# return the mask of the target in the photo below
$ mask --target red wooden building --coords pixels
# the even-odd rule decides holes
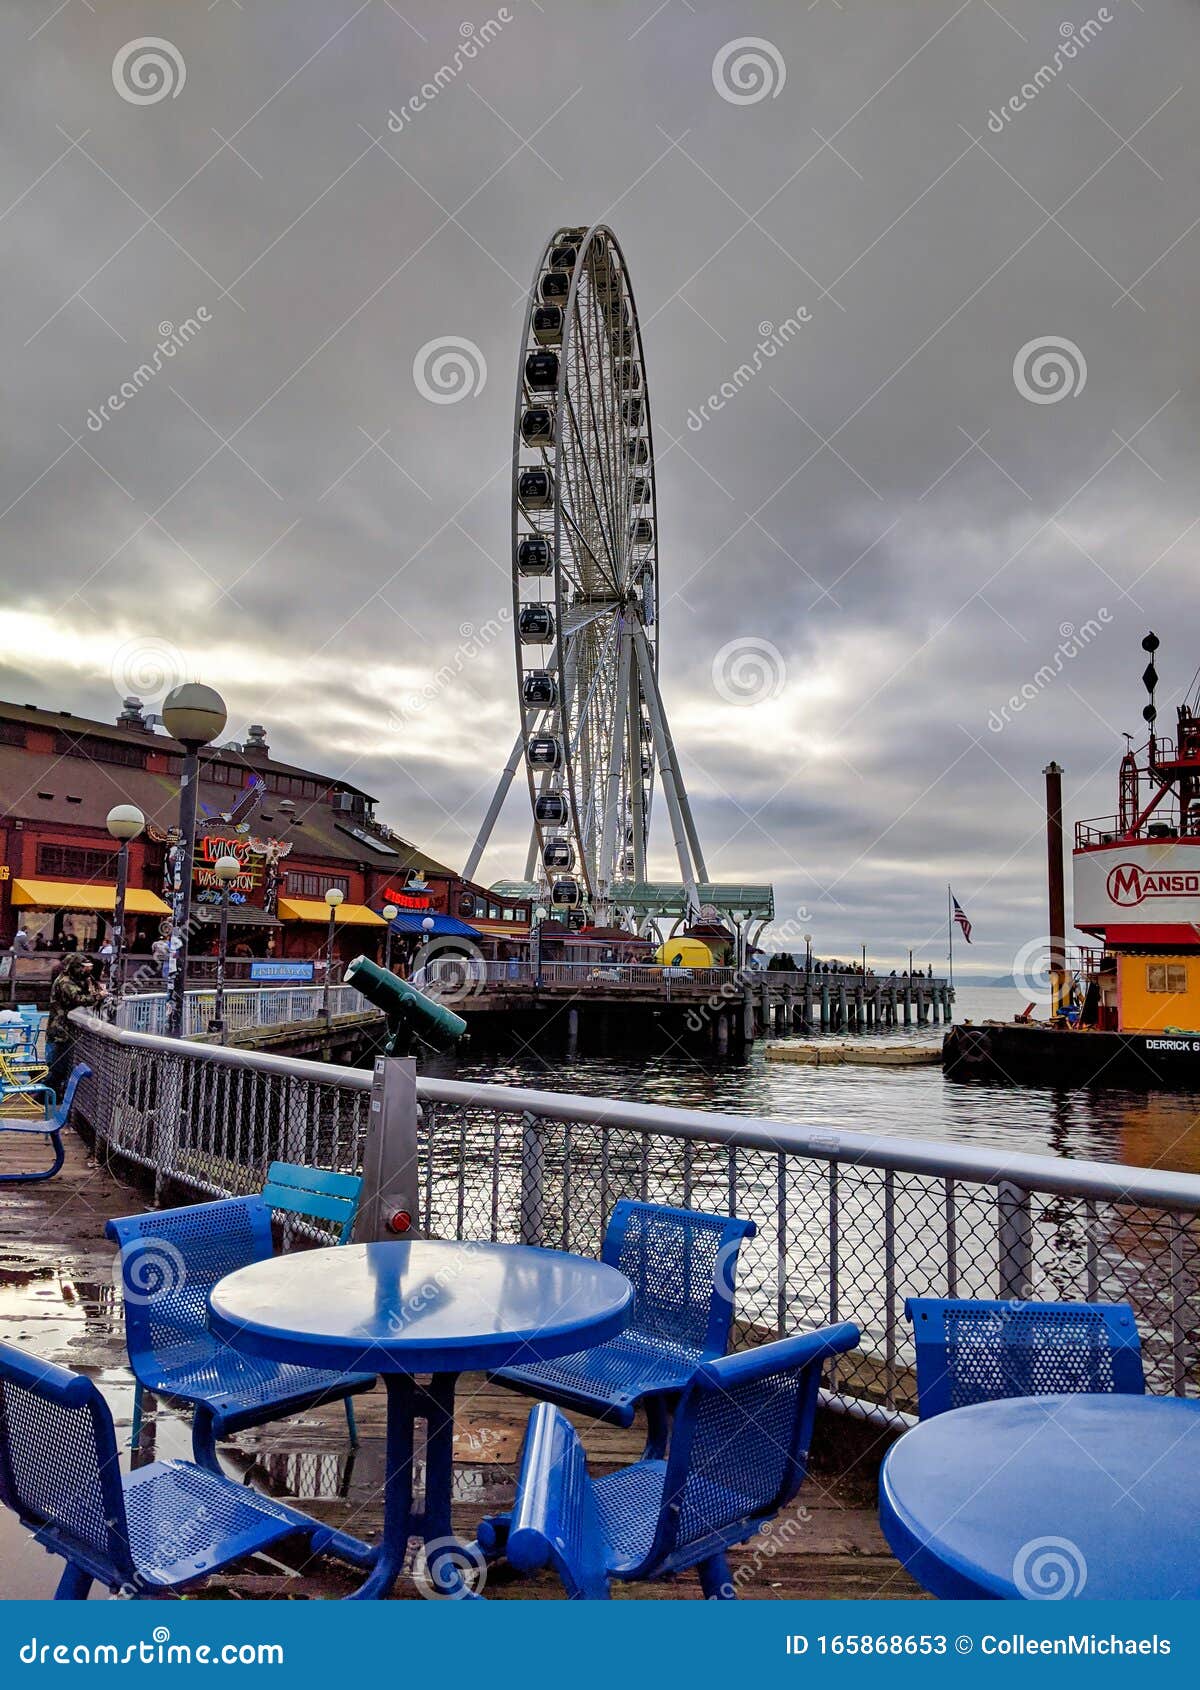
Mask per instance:
[[[382,955],[386,926],[379,912],[390,902],[397,907],[398,958],[411,945],[469,937],[489,955],[503,939],[528,937],[530,902],[491,894],[424,853],[375,818],[375,798],[349,782],[272,758],[264,729],[255,725],[244,740],[202,750],[192,907],[199,927],[192,954],[215,950],[221,893],[212,866],[218,856],[233,852],[244,865],[230,896],[230,950],[236,955],[314,958],[323,955],[329,926],[325,892],[336,886],[344,895],[336,920],[335,956],[343,961],[359,953]],[[19,927],[33,946],[57,950],[70,935],[81,949],[97,949],[110,929],[115,898],[116,844],[106,831],[106,816],[116,804],[135,804],[147,818],[146,832],[131,845],[126,940],[133,951],[145,952],[169,923],[168,855],[178,811],[182,747],[147,718],[134,698],[112,724],[65,712],[0,702],[0,949],[9,948]]]

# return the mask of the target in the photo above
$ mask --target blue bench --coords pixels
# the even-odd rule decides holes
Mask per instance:
[[[55,1599],[85,1599],[94,1580],[126,1596],[153,1597],[191,1585],[235,1561],[293,1537],[307,1537],[313,1554],[343,1547],[338,1533],[242,1484],[185,1461],[154,1462],[123,1478],[120,1470],[111,1411],[93,1381],[0,1342],[0,1497],[47,1551],[66,1560]]]
[[[697,1567],[705,1597],[729,1599],[737,1595],[725,1550],[746,1540],[795,1497],[805,1477],[823,1363],[857,1346],[859,1328],[843,1324],[705,1362],[698,1368],[675,1413],[667,1459],[649,1458],[593,1481],[578,1434],[559,1408],[541,1403],[530,1414],[512,1514],[483,1521],[477,1544],[486,1557],[504,1554],[515,1569],[527,1575],[551,1566],[571,1598],[606,1598],[612,1581],[657,1579]]]
[[[699,1364],[725,1353],[728,1346],[738,1251],[743,1240],[755,1234],[754,1222],[624,1199],[614,1205],[603,1243],[600,1260],[624,1273],[633,1283],[634,1299],[630,1323],[619,1336],[593,1348],[555,1360],[500,1370],[491,1376],[501,1383],[540,1399],[577,1409],[625,1427],[632,1425],[639,1404],[646,1407],[648,1426],[647,1454],[661,1457],[665,1451],[670,1403],[686,1387]]]
[[[91,1068],[85,1064],[78,1064],[73,1070],[60,1103],[55,1104],[53,1092],[45,1085],[29,1086],[28,1091],[31,1096],[36,1093],[44,1094],[46,1112],[44,1117],[30,1119],[0,1116],[0,1132],[47,1139],[53,1159],[49,1167],[38,1171],[0,1174],[0,1183],[22,1183],[46,1180],[57,1174],[62,1167],[65,1154],[61,1136],[63,1130],[68,1124],[76,1092],[81,1081],[91,1075]]]
[[[919,1417],[923,1420],[948,1410],[997,1399],[1063,1393],[1144,1394],[1145,1386],[1138,1331],[1130,1305],[913,1298],[906,1301],[905,1312],[913,1324],[916,1348]]]
[[[193,1406],[193,1450],[198,1463],[220,1473],[215,1441],[243,1428],[263,1424],[372,1388],[373,1374],[341,1373],[267,1361],[237,1352],[217,1342],[208,1329],[208,1298],[213,1286],[230,1272],[273,1255],[271,1204],[261,1195],[253,1195],[110,1220],[104,1231],[119,1245],[127,1346],[134,1378],[143,1389]]]

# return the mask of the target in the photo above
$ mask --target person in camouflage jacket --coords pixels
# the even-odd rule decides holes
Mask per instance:
[[[49,1067],[48,1082],[60,1099],[73,1065],[74,1030],[68,1018],[72,1010],[96,1006],[104,995],[92,973],[93,966],[90,958],[78,954],[69,956],[52,986],[46,1033],[46,1059]]]

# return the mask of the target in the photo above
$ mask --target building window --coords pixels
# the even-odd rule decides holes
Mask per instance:
[[[120,742],[101,739],[79,739],[66,734],[57,734],[56,739],[56,755],[83,758],[99,763],[135,768],[144,768],[146,760],[145,753],[141,748]]]
[[[47,843],[39,844],[37,855],[37,870],[39,874],[89,880],[108,877],[115,874],[115,850],[90,849]]]
[[[1187,965],[1180,963],[1151,963],[1146,966],[1146,987],[1148,992],[1175,995],[1185,995],[1188,988],[1188,974]]]
[[[287,874],[287,890],[290,895],[308,898],[323,898],[326,891],[332,888],[337,888],[345,894],[349,893],[349,880],[345,877],[291,869]]]
[[[7,722],[0,722],[0,743],[9,745],[24,746],[26,741],[26,733],[24,725],[19,722]]]

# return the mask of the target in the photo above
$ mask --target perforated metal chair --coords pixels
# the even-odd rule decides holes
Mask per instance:
[[[36,1058],[36,1052],[27,1039],[13,1041],[0,1050],[0,1095],[47,1093],[53,1094],[47,1082],[48,1066]]]
[[[40,1181],[53,1177],[62,1167],[65,1155],[61,1134],[68,1124],[76,1092],[81,1081],[93,1072],[87,1064],[78,1064],[73,1070],[60,1103],[55,1104],[53,1093],[48,1087],[40,1086],[35,1090],[45,1094],[44,1117],[23,1118],[0,1116],[0,1132],[47,1139],[53,1158],[50,1167],[35,1171],[0,1174],[0,1183],[23,1183]]]
[[[104,1231],[119,1244],[127,1347],[136,1382],[154,1393],[193,1405],[193,1449],[197,1462],[220,1473],[215,1441],[242,1428],[265,1423],[372,1388],[374,1375],[335,1372],[262,1360],[232,1350],[214,1339],[208,1328],[208,1296],[215,1283],[238,1268],[272,1256],[271,1206],[257,1194],[110,1220]]]
[[[261,1197],[274,1213],[320,1220],[327,1225],[331,1242],[341,1246],[351,1240],[362,1184],[361,1177],[277,1161],[270,1164]],[[144,1413],[144,1391],[141,1382],[136,1380],[130,1443],[135,1450],[139,1447]],[[344,1403],[351,1447],[358,1448],[357,1426],[352,1401],[347,1397]]]
[[[22,1070],[37,1062],[37,1030],[22,1013],[20,1019],[6,1022],[0,1026],[0,1052],[8,1063]]]
[[[706,1597],[730,1599],[737,1594],[726,1556],[728,1547],[747,1540],[795,1497],[805,1477],[823,1363],[857,1346],[859,1328],[843,1324],[702,1363],[675,1411],[667,1460],[652,1457],[593,1481],[578,1434],[559,1408],[543,1403],[534,1408],[528,1421],[513,1513],[482,1522],[477,1543],[486,1556],[506,1555],[511,1566],[526,1574],[551,1566],[571,1598],[606,1598],[612,1581],[654,1580],[696,1567]]]
[[[924,1420],[947,1410],[1002,1398],[1069,1393],[1145,1394],[1139,1335],[1129,1304],[1017,1302],[912,1298],[904,1305],[915,1334],[919,1416]]]
[[[112,1415],[97,1386],[90,1380],[0,1342],[0,1497],[47,1551],[66,1560],[55,1599],[84,1599],[94,1580],[123,1595],[152,1597],[187,1586],[236,1561],[293,1536],[307,1536],[314,1553],[339,1546],[339,1536],[306,1516],[239,1483],[184,1461],[154,1462],[123,1478],[119,1466]]]
[[[755,1234],[754,1222],[624,1199],[614,1205],[603,1243],[600,1260],[624,1273],[634,1285],[631,1321],[617,1338],[554,1361],[504,1369],[492,1377],[527,1395],[581,1410],[622,1426],[631,1426],[639,1405],[645,1405],[649,1428],[646,1454],[660,1456],[665,1452],[670,1402],[685,1388],[699,1364],[726,1352],[730,1333],[738,1251],[743,1240]]]

